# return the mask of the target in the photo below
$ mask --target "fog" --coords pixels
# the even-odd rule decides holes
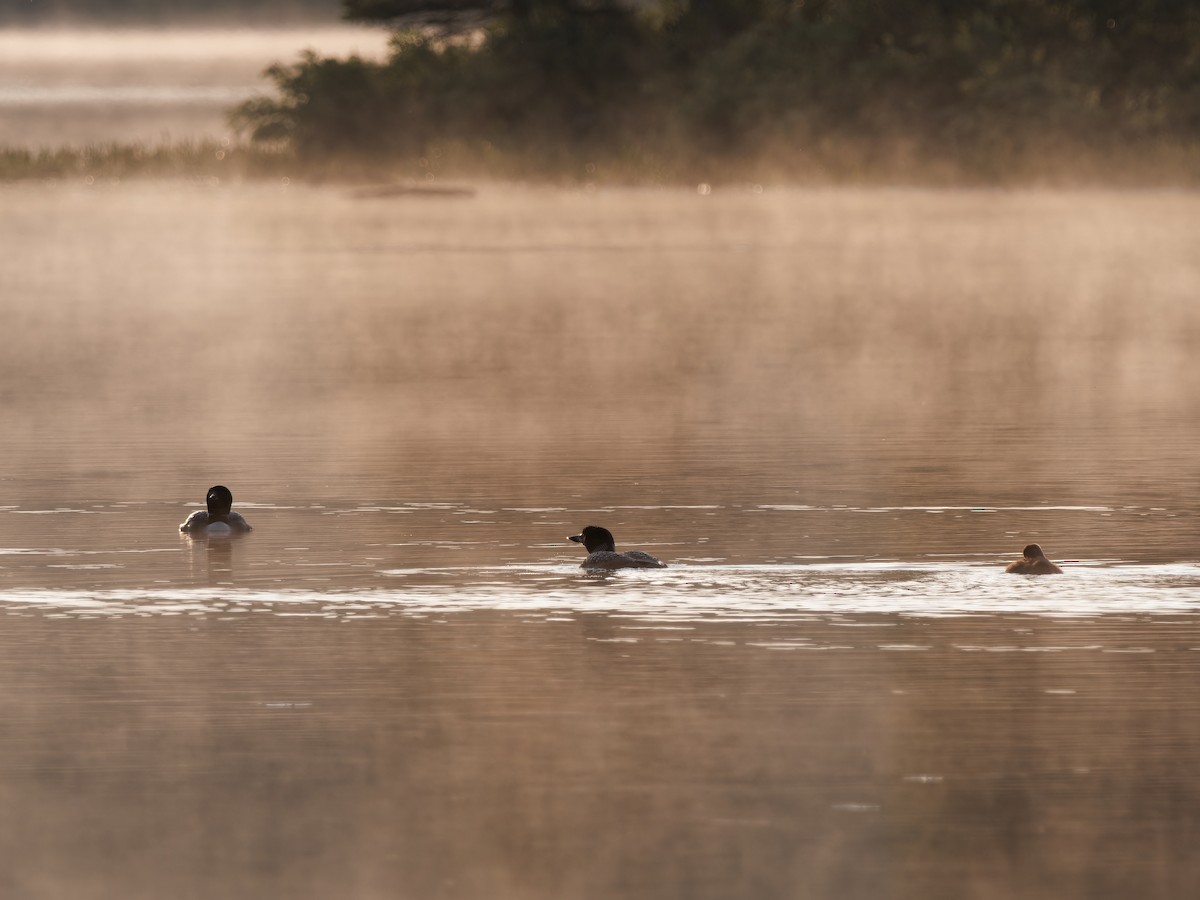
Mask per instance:
[[[77,176],[0,183],[0,454],[0,800],[0,894],[16,897],[714,897],[1181,897],[1196,880],[1197,629],[1200,402],[1200,264],[1193,237],[1200,196],[1181,190],[800,186],[728,172],[701,185],[633,187],[582,181],[556,187],[474,179],[455,194],[375,190],[282,170],[254,179],[216,171],[166,180]],[[260,88],[260,68],[309,44],[331,53],[382,52],[383,33],[343,28],[279,32],[0,32],[0,143],[28,145],[226,135],[227,105]],[[667,560],[671,568],[588,577],[566,536],[593,522]],[[255,529],[238,540],[181,538],[176,526],[220,482]],[[1035,539],[1067,570],[1053,579],[1004,576],[1001,565]]]
[[[444,466],[447,486],[530,471],[574,473],[573,493],[599,501],[624,472],[682,470],[688,501],[755,488],[779,503],[783,487],[804,500],[875,505],[1036,501],[1172,504],[1197,477],[1187,464],[1195,428],[1197,373],[1191,348],[1199,314],[1190,302],[1199,276],[1187,235],[1197,202],[1188,194],[884,191],[731,188],[706,195],[684,190],[566,191],[490,186],[467,198],[362,199],[337,186],[136,184],[7,188],[5,201],[7,309],[18,335],[6,356],[13,434],[41,462],[59,457],[87,470],[112,438],[146,463],[130,490],[153,495],[194,450],[262,478],[247,449],[286,434],[290,450],[269,469],[306,482],[413,466]]]

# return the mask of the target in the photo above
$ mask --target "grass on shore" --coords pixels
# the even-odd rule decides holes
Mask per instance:
[[[285,176],[296,170],[295,158],[288,151],[215,139],[206,139],[152,145],[138,142],[115,142],[42,148],[29,148],[0,144],[0,182],[31,180],[116,179],[131,177],[217,179],[236,179]]]
[[[387,160],[301,160],[287,146],[214,139],[161,143],[117,142],[38,148],[0,145],[0,183],[61,180],[108,181],[130,178],[201,180],[215,182],[288,178],[294,181],[356,183],[494,180],[567,185],[681,185],[742,183],[886,185],[897,184],[949,187],[1083,186],[1200,188],[1200,146],[1188,142],[1163,140],[1098,151],[1094,148],[1047,143],[1026,145],[1020,153],[997,154],[993,159],[925,158],[906,145],[852,144],[836,141],[806,147],[788,146],[766,148],[753,157],[714,159],[652,151],[628,152],[618,157],[590,159],[567,151],[523,155],[453,142],[433,145],[424,157]]]

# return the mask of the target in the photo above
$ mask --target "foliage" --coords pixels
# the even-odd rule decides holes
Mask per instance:
[[[406,25],[427,21],[453,21],[462,17],[488,20],[503,16],[524,20],[547,14],[554,15],[561,13],[582,13],[621,7],[621,0],[342,0],[346,19],[357,21],[402,23]]]
[[[344,17],[351,21],[374,22],[384,22],[411,27],[426,26],[451,30],[459,30],[480,25],[503,12],[502,0],[344,0]]]
[[[261,139],[285,139],[302,160],[364,159],[394,161],[429,157],[432,147],[449,143],[525,155],[555,170],[578,171],[588,163],[654,159],[680,173],[716,164],[770,164],[781,173],[846,164],[869,168],[948,167],[972,177],[995,178],[1057,158],[1127,156],[1130,147],[1189,147],[1200,138],[1200,8],[1182,0],[720,0],[663,3],[654,8],[579,0],[511,0],[507,3],[446,0],[346,0],[347,13],[360,18],[402,18],[420,12],[474,9],[489,16],[487,27],[464,37],[429,31],[398,31],[386,62],[304,56],[297,64],[271,69],[279,97],[257,99],[238,110],[237,121]]]

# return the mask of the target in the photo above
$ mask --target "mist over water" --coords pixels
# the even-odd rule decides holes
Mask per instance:
[[[1198,265],[1192,235],[1200,200],[1186,192],[805,189],[735,183],[709,191],[478,186],[473,197],[385,197],[289,182],[62,182],[0,186],[0,401],[4,424],[0,509],[0,893],[17,898],[198,897],[1183,897],[1196,883],[1200,569],[1197,564]],[[669,562],[670,569],[588,576],[567,537],[592,522]],[[256,530],[241,540],[190,541],[175,528],[221,482]],[[1035,540],[1067,571],[1046,579],[1003,576],[1001,566]],[[224,71],[200,36],[166,41],[207,71]],[[173,90],[184,80],[137,78],[114,89]],[[79,96],[99,120],[125,102]],[[203,133],[206,111],[170,105]],[[86,123],[30,102],[65,129]],[[16,115],[0,84],[0,122]]]
[[[265,89],[263,71],[274,62],[293,62],[304,49],[340,56],[356,53],[367,58],[381,56],[387,47],[387,31],[338,24],[277,29],[221,27],[209,29],[95,28],[0,29],[0,145],[46,147],[115,141],[148,143],[229,136],[228,110]]]
[[[209,482],[232,482],[237,498],[304,511],[451,502],[487,509],[605,510],[620,537],[635,522],[641,538],[717,541],[722,560],[761,562],[836,554],[918,560],[933,554],[1007,554],[1036,538],[1064,558],[1192,561],[1196,376],[1190,352],[1197,272],[1184,227],[1198,212],[1191,195],[731,189],[707,197],[683,191],[565,191],[488,187],[471,199],[363,200],[340,188],[129,184],[5,188],[7,311],[21,335],[5,358],[12,457],[46,476],[14,485],[13,502],[76,506],[82,501],[198,502]],[[506,515],[524,531],[546,514]],[[166,525],[183,510],[157,511]]]

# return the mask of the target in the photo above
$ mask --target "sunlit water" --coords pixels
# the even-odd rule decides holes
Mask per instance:
[[[1184,897],[1195,893],[1200,802],[1198,481],[1197,261],[1191,232],[1200,204],[1191,194],[757,190],[557,191],[483,185],[475,197],[364,199],[334,186],[63,183],[0,188],[3,467],[0,471],[0,896],[36,898],[183,897]],[[668,561],[670,569],[587,575],[568,536],[591,522]],[[191,541],[175,529],[219,481],[256,529],[243,539]],[[1054,579],[1004,576],[1002,565],[1036,540],[1067,570]]]
[[[232,106],[272,88],[262,74],[270,64],[295,62],[304,48],[332,56],[359,55],[378,58],[385,54],[388,35],[383,29],[342,25],[272,30],[227,28],[189,31],[154,29],[0,29],[0,145],[41,146],[116,141],[138,141],[152,144],[164,140],[223,137],[231,134],[227,116]]]

